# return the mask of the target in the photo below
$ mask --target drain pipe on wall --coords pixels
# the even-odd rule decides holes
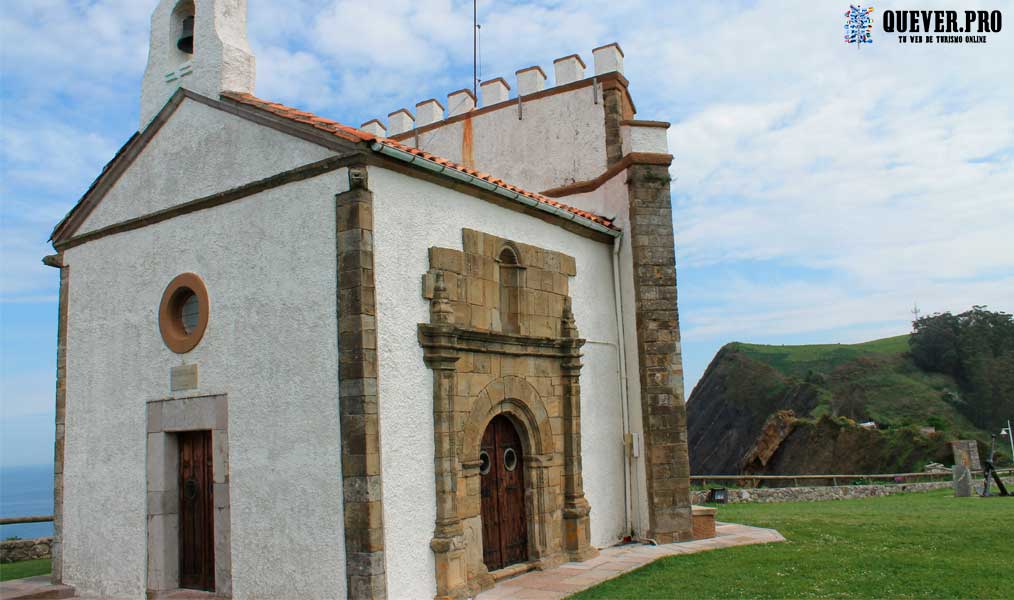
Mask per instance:
[[[628,373],[625,352],[625,337],[623,321],[623,309],[620,279],[620,254],[622,246],[623,234],[614,239],[612,260],[614,291],[614,302],[617,326],[620,391],[623,428],[625,493],[625,527],[630,536],[631,541],[649,544],[657,546],[658,542],[654,539],[641,537],[636,534],[633,523],[641,524],[638,477],[636,470],[631,468],[635,460],[635,449],[640,447],[639,441],[631,431],[630,410],[628,396]]]
[[[623,323],[622,297],[621,293],[619,269],[619,261],[623,235],[614,238],[612,260],[614,295],[614,304],[618,341],[617,346],[620,401],[623,430],[624,460],[625,531],[634,538],[632,515],[632,507],[636,501],[632,499],[631,485],[633,481],[631,475],[631,462],[633,458],[633,442],[630,430],[630,424],[627,387],[627,367],[625,355],[625,339]]]

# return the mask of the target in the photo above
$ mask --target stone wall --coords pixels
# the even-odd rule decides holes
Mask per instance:
[[[649,514],[649,536],[663,544],[692,539],[687,428],[677,302],[675,255],[670,194],[669,156],[665,154],[663,164],[633,164],[628,170],[627,181],[630,197],[630,237],[633,254],[637,347],[643,428],[646,448],[646,477]]]
[[[368,189],[367,169],[355,166],[349,169],[350,190],[336,196],[337,206],[338,305],[341,454],[345,535],[347,594],[350,599],[381,599],[387,597],[386,583],[380,426],[378,395],[378,364],[376,344],[376,303],[373,250],[373,193]]]
[[[0,563],[10,563],[38,559],[51,558],[52,537],[44,537],[42,538],[19,540],[9,540],[0,542]]]
[[[770,488],[728,489],[729,503],[767,503],[833,500],[893,495],[902,493],[917,492],[951,488],[953,484],[949,481],[903,484],[858,485],[840,486]],[[697,504],[706,502],[708,494],[707,490],[691,492],[693,503]],[[973,493],[977,495],[982,491],[982,479],[977,479],[973,485]],[[1010,486],[1012,480],[1005,478],[1005,484]],[[992,493],[998,493],[994,484],[991,488]]]

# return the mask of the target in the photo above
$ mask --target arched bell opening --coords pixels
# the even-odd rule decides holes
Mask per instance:
[[[195,50],[194,39],[196,19],[195,5],[193,0],[182,0],[172,12],[170,39],[171,45],[171,51],[175,59],[181,63],[191,59]]]

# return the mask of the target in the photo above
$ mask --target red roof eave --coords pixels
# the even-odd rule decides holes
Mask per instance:
[[[501,187],[546,205],[563,210],[613,230],[619,230],[611,220],[596,214],[576,208],[553,199],[515,186],[495,177],[422,150],[408,146],[389,138],[380,137],[359,129],[294,108],[261,99],[246,93],[222,92],[223,97],[273,114],[286,119],[308,125],[350,142],[376,142],[388,147],[412,154],[450,169],[458,171]]]

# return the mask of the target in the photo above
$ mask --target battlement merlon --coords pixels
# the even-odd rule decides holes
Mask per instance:
[[[496,176],[516,185],[536,191],[548,190],[595,179],[630,152],[668,153],[665,129],[641,125],[649,122],[633,121],[636,110],[628,90],[628,82],[623,75],[623,50],[615,43],[593,49],[594,75],[585,76],[588,68],[579,54],[572,54],[552,61],[555,81],[551,86],[542,67],[535,65],[516,70],[514,85],[499,77],[484,81],[480,89],[481,107],[469,88],[447,94],[446,110],[434,99],[417,103],[415,119],[405,108],[395,113],[385,133],[396,140]],[[371,130],[381,131],[382,123],[371,120]]]

